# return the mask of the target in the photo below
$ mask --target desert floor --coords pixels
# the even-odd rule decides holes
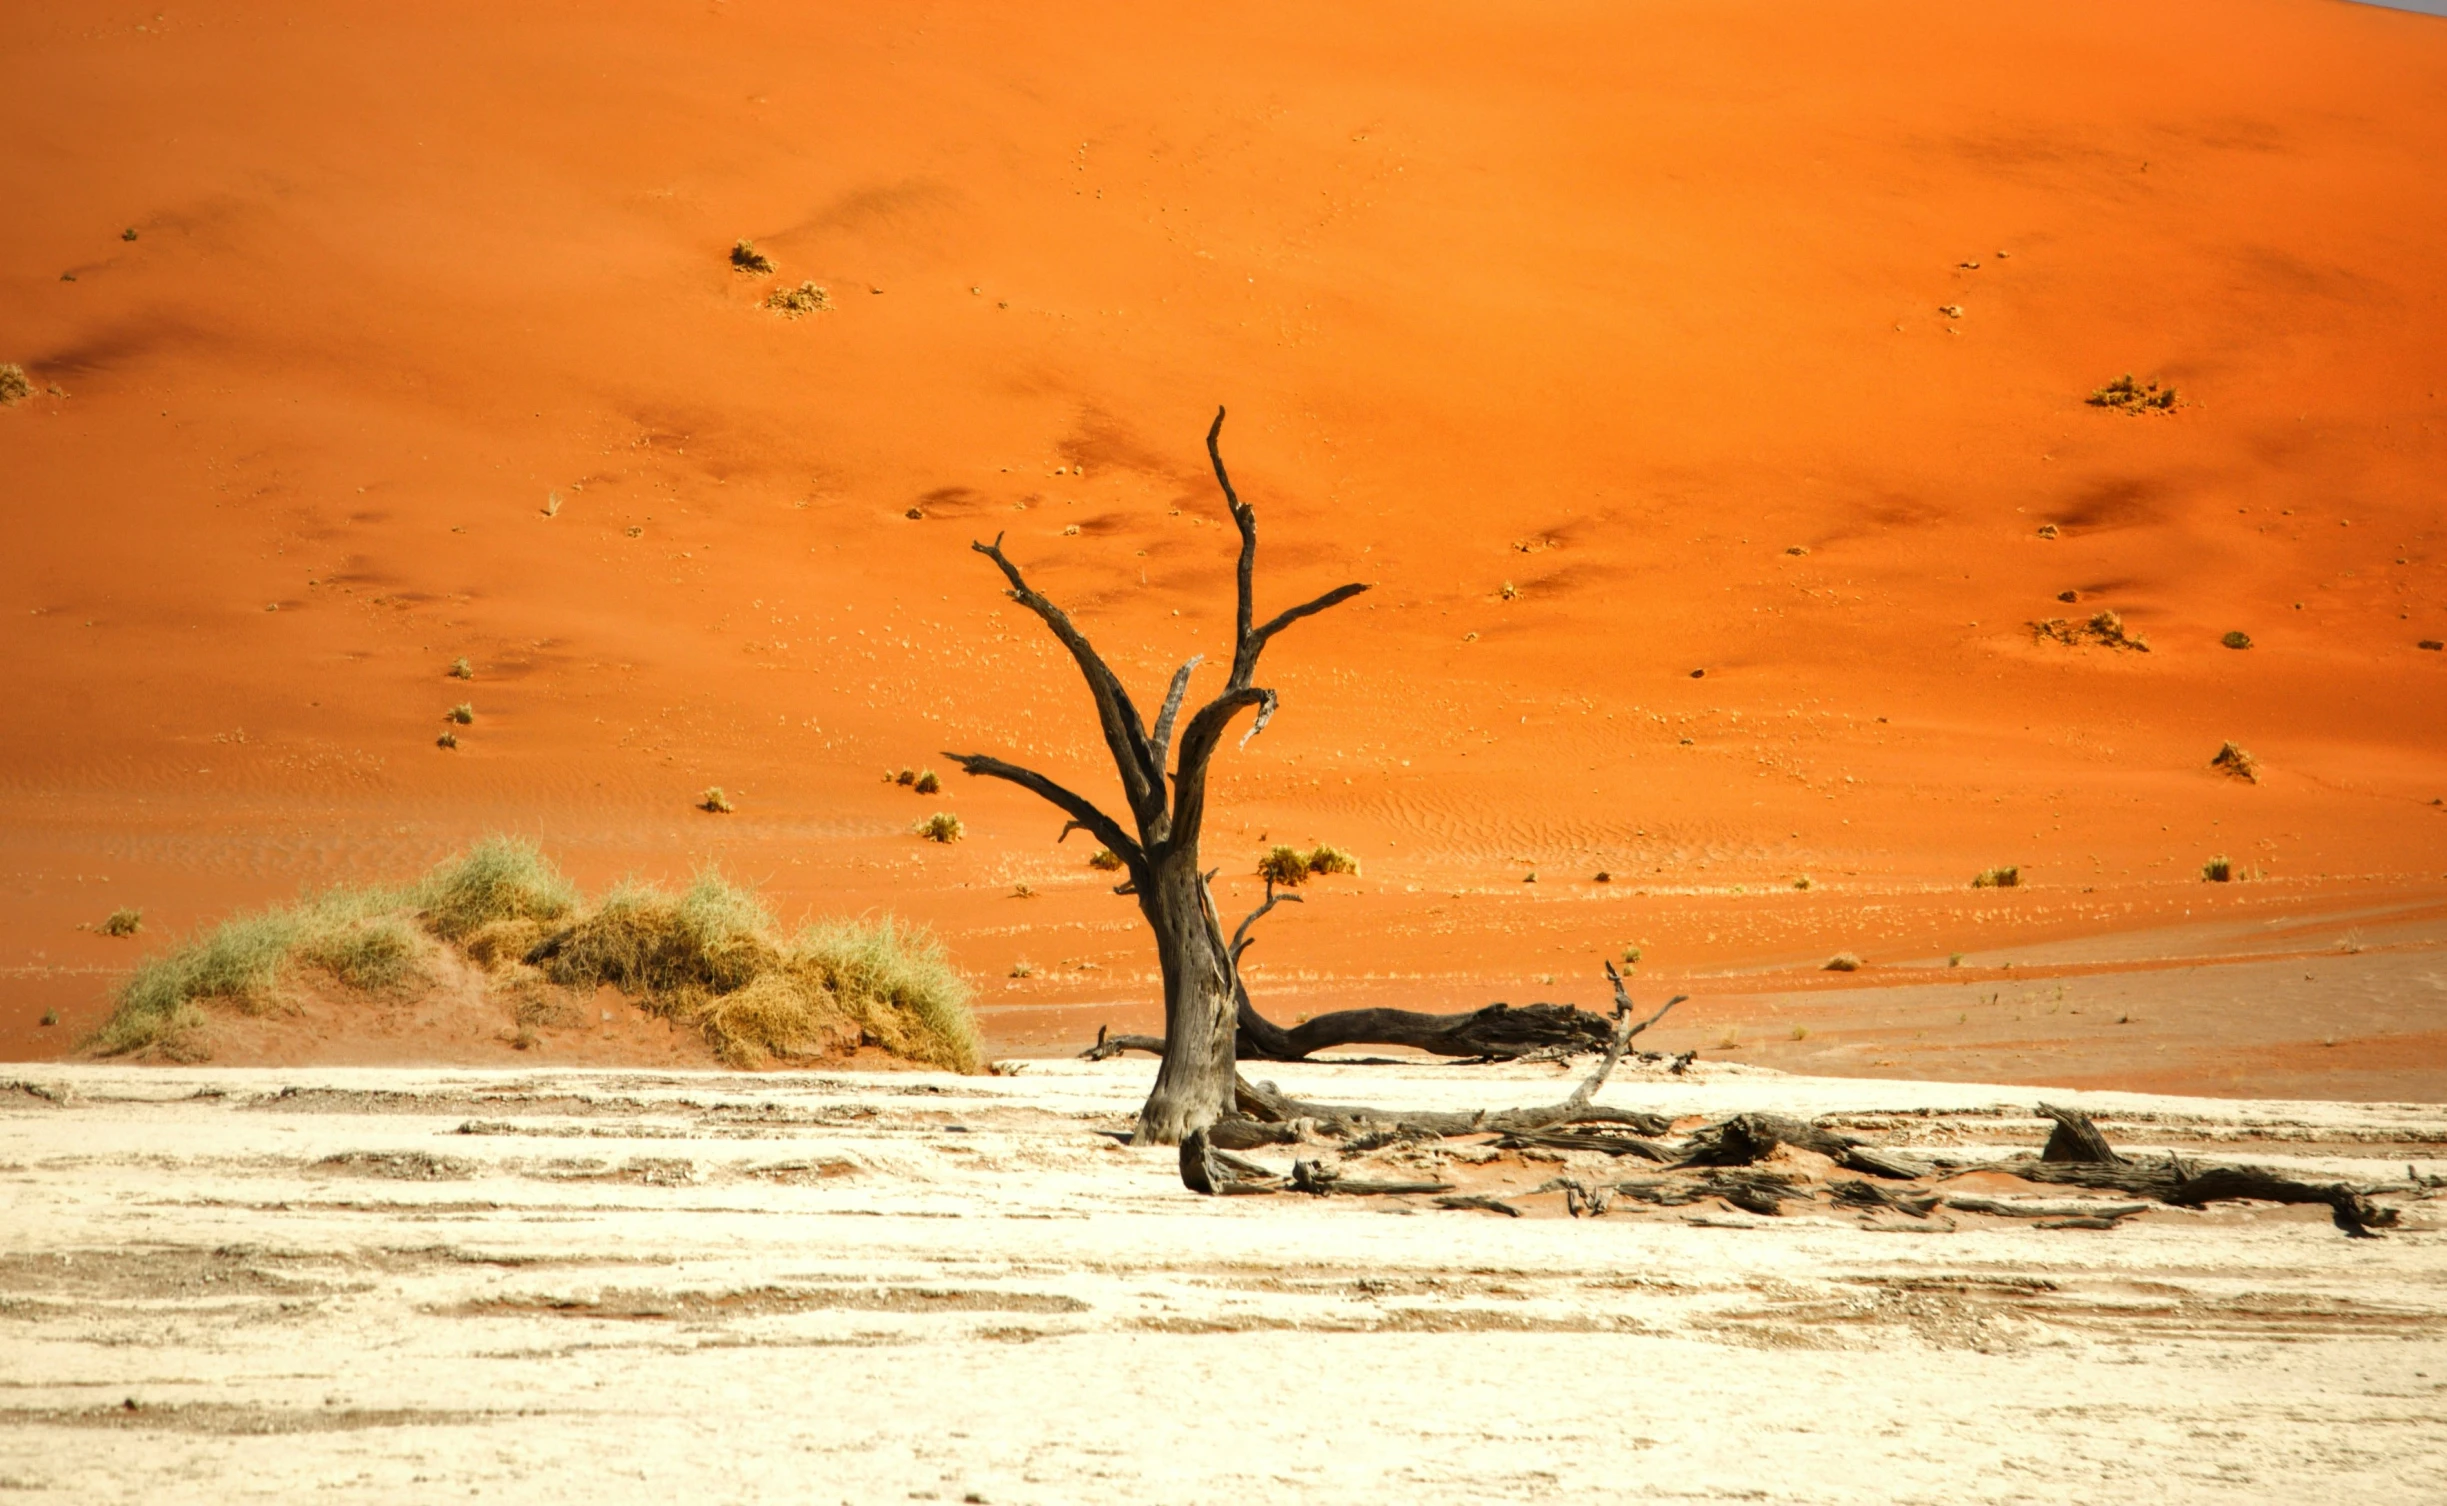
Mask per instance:
[[[2447,1462],[2447,1249],[2434,1200],[2405,1203],[2405,1225],[2376,1240],[2348,1240],[2319,1209],[2154,1210],[2103,1231],[1949,1209],[1924,1221],[1809,1206],[1764,1219],[1715,1202],[1568,1219],[1556,1194],[1514,1196],[1526,1217],[1432,1209],[1423,1198],[1200,1197],[1182,1189],[1170,1152],[1124,1148],[1146,1066],[1037,1062],[1016,1077],[28,1067],[1,1092],[0,1481],[74,1500],[403,1499],[1102,1502],[1722,1499],[1787,1502],[2424,1500]],[[2324,1104],[2083,1094],[2118,1144],[2382,1181],[2446,1170],[2447,1116],[2437,1106]],[[1627,1068],[1600,1101],[1688,1116],[1762,1108],[1811,1113],[1892,1146],[1981,1160],[2040,1141],[2029,1089],[1802,1077],[1704,1064],[1693,1078]],[[1433,1107],[1552,1101],[1568,1080],[1552,1068],[1295,1067],[1276,1074],[1301,1095]],[[1602,1157],[1473,1165],[1468,1152],[1411,1160],[1457,1180],[1622,1173]]]

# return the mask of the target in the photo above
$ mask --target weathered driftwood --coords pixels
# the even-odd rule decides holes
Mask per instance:
[[[2135,1162],[2113,1150],[2085,1112],[2042,1104],[2039,1111],[2055,1122],[2047,1146],[2038,1158],[2014,1158],[1985,1167],[2029,1180],[2124,1192],[2173,1206],[2202,1207],[2212,1202],[2250,1200],[2329,1206],[2335,1225],[2351,1237],[2376,1238],[2375,1229],[2397,1224],[2397,1211],[2372,1202],[2365,1193],[2343,1182],[2308,1182],[2268,1167],[2228,1164],[2188,1167],[2171,1154],[2162,1165]]]
[[[1436,1207],[1452,1210],[1472,1210],[1493,1212],[1516,1218],[1523,1216],[1522,1210],[1494,1197],[1470,1194],[1459,1194],[1439,1197],[1435,1201]]]

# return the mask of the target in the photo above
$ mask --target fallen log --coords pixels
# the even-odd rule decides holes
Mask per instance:
[[[2039,1111],[2056,1123],[2047,1146],[2038,1158],[2018,1157],[1984,1167],[2033,1181],[2114,1190],[2174,1206],[2201,1208],[2211,1202],[2249,1200],[2329,1206],[2334,1224],[2351,1238],[2376,1238],[2375,1229],[2397,1225],[2398,1211],[2373,1203],[2365,1193],[2344,1182],[2309,1182],[2268,1167],[2228,1164],[2188,1168],[2173,1154],[2161,1166],[2135,1162],[2113,1150],[2085,1112],[2042,1104]],[[2050,1150],[2062,1152],[2057,1160],[2048,1159]]]

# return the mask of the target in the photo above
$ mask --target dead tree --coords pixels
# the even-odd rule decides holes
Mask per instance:
[[[1039,617],[1070,653],[1087,684],[1127,804],[1128,824],[1044,774],[983,754],[945,753],[968,774],[1005,780],[1041,796],[1068,817],[1062,834],[1082,828],[1120,858],[1129,876],[1116,892],[1134,896],[1155,937],[1166,1002],[1163,1061],[1136,1128],[1138,1144],[1175,1144],[1191,1130],[1214,1122],[1231,1109],[1240,994],[1230,952],[1198,857],[1209,766],[1232,722],[1246,710],[1256,715],[1242,742],[1263,728],[1277,706],[1276,692],[1253,683],[1262,650],[1283,629],[1365,591],[1363,583],[1345,584],[1257,623],[1253,590],[1257,536],[1253,509],[1237,496],[1220,456],[1218,439],[1225,414],[1220,406],[1206,438],[1212,466],[1239,534],[1236,629],[1231,667],[1223,690],[1182,723],[1178,721],[1200,656],[1175,671],[1151,732],[1116,674],[1062,609],[1032,588],[997,540],[971,546],[991,559],[1009,582],[1008,595]]]

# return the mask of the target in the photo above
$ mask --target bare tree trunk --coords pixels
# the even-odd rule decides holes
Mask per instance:
[[[1175,1144],[1194,1129],[1215,1123],[1230,1111],[1233,1098],[1237,996],[1234,975],[1217,946],[1193,853],[1174,853],[1157,876],[1142,908],[1156,934],[1165,992],[1166,1040],[1182,1042],[1188,1049],[1164,1049],[1156,1082],[1141,1112],[1135,1139],[1146,1144]]]

